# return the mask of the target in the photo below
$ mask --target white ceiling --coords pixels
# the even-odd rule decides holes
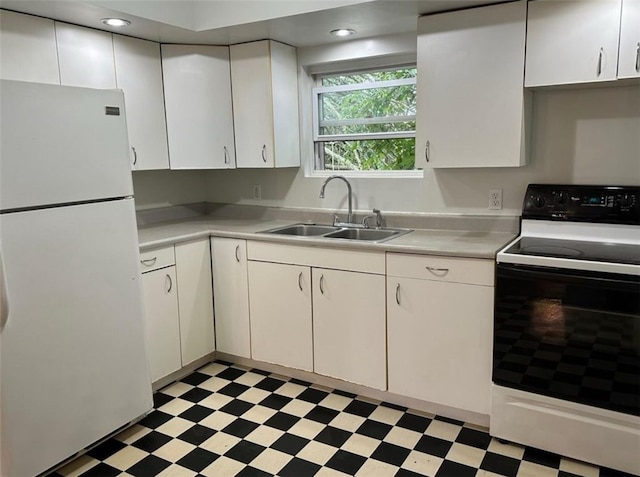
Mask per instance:
[[[416,20],[419,15],[502,2],[506,0],[195,0],[90,0],[83,1],[61,0],[0,0],[0,8],[32,14],[67,22],[166,43],[220,44],[225,45],[269,38],[299,47],[318,45],[343,41],[330,35],[328,31],[338,28],[352,28],[358,32],[352,38],[364,38],[416,31]],[[99,19],[112,16],[126,18],[133,22],[129,27],[119,29],[103,25]]]

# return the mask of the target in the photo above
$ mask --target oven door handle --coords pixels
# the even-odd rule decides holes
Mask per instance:
[[[588,282],[593,285],[599,284],[608,288],[614,288],[622,290],[637,291],[640,284],[640,276],[615,274],[577,270],[570,270],[551,267],[541,267],[529,265],[516,265],[499,263],[496,267],[498,276],[510,278],[532,278],[561,280],[565,282],[578,283],[583,283]]]

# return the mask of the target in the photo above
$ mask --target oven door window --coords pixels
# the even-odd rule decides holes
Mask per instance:
[[[562,270],[518,265],[498,264],[494,322],[494,356],[493,381],[500,385],[634,415],[640,415],[640,277]]]

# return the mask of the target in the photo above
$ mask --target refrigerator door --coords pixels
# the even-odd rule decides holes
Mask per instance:
[[[112,201],[4,214],[0,215],[0,243],[6,288],[3,306],[8,305],[8,315],[0,334],[1,372],[2,452],[6,474],[13,476],[36,475],[144,414],[152,408],[151,384],[144,342],[143,313],[133,198]]]
[[[133,195],[123,94],[116,90],[100,90],[64,86],[1,80],[0,87],[1,108],[0,127],[0,210],[27,208],[53,204],[62,204]]]

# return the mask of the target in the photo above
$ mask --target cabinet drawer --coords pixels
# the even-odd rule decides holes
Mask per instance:
[[[494,286],[494,271],[495,265],[494,260],[460,258],[405,254],[387,253],[387,275],[391,276],[472,284]]]
[[[160,248],[140,252],[140,268],[142,273],[143,273],[172,265],[175,265],[174,247],[172,246]]]

